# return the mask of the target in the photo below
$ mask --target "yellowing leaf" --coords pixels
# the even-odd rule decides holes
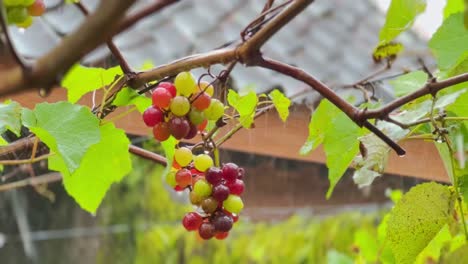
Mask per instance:
[[[389,42],[391,43],[386,43],[380,44],[375,48],[372,55],[375,62],[379,62],[383,60],[383,59],[390,58],[397,56],[400,52],[402,52],[404,48],[402,44],[401,43]]]
[[[251,91],[242,96],[241,96],[234,90],[230,89],[228,93],[227,99],[229,104],[236,109],[240,116],[239,121],[245,128],[250,128],[252,124],[254,119],[255,111],[258,101],[257,96],[254,91]]]
[[[78,101],[83,95],[87,93],[101,88],[112,83],[118,75],[124,74],[119,66],[107,69],[99,68],[86,67],[79,65],[74,65],[68,72],[65,76],[61,83],[61,86],[67,89],[68,101],[74,103]]]
[[[269,95],[269,96],[272,100],[275,107],[279,115],[283,122],[287,122],[286,121],[289,115],[289,106],[291,105],[291,101],[282,93],[279,90],[275,89]]]

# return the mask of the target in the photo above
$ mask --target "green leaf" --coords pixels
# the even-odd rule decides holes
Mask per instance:
[[[113,102],[113,105],[118,106],[122,106],[135,105],[140,113],[143,113],[152,103],[152,99],[147,97],[143,95],[138,94],[135,90],[128,87],[126,87],[117,93],[116,97]]]
[[[414,187],[407,193],[402,198],[395,206],[392,210],[387,225],[387,238],[395,257],[397,263],[413,263],[418,255],[439,232],[446,223],[451,215],[455,198],[447,186],[432,182],[418,185]]]
[[[8,144],[8,143],[1,135],[0,138],[0,147],[3,146],[9,145]],[[3,165],[0,165],[0,172],[2,172],[4,168]]]
[[[422,263],[427,264],[426,259],[430,258],[436,262],[439,260],[441,254],[440,254],[443,247],[452,240],[452,235],[451,235],[449,230],[448,225],[444,225],[444,226],[430,242],[418,256],[417,259],[416,263]]]
[[[34,110],[24,109],[22,114],[23,124],[26,126],[50,148],[50,150],[60,156],[64,161],[69,172],[72,173],[79,167],[82,159],[89,147],[98,142],[101,138],[99,127],[99,121],[91,112],[88,108],[66,102],[51,103],[45,103],[37,104]]]
[[[445,7],[443,11],[444,16],[444,20],[445,19],[451,15],[456,13],[463,12],[464,10],[464,0],[447,0],[446,6]]]
[[[240,116],[239,121],[245,128],[250,128],[252,124],[254,119],[255,111],[258,101],[257,95],[254,91],[250,91],[241,97],[236,91],[230,89],[228,93],[227,99],[229,104],[236,109]]]
[[[453,67],[448,71],[447,75],[450,76],[454,76],[468,72],[468,52],[465,52],[458,60],[454,67]],[[468,82],[465,82],[465,84],[466,86]]]
[[[380,44],[388,43],[397,37],[400,33],[409,29],[417,15],[425,11],[426,5],[426,1],[422,0],[392,0],[386,16],[386,20],[384,25],[381,30],[379,36]]]
[[[7,130],[12,131],[15,135],[20,136],[21,126],[21,116],[22,108],[20,104],[16,102],[11,101],[7,101],[0,105],[0,134],[3,134]]]
[[[460,63],[462,58],[467,56],[468,48],[468,31],[463,24],[463,14],[459,13],[450,16],[449,18],[445,19],[443,23],[429,41],[429,45],[436,58],[438,66],[440,70],[448,70],[456,66]]]
[[[421,71],[415,71],[401,76],[389,82],[393,87],[395,92],[396,97],[400,97],[415,91],[423,86],[427,80],[427,75],[425,72]]]
[[[467,117],[468,115],[468,92],[463,92],[465,93],[461,93],[459,97],[455,100],[455,102],[451,104],[447,107],[447,111],[448,111],[460,117]]]
[[[165,141],[161,142],[161,144],[165,153],[165,156],[167,160],[167,164],[164,172],[162,176],[165,178],[167,173],[169,173],[170,170],[172,166],[173,160],[174,155],[176,146],[178,142],[173,136],[171,136]]]
[[[328,100],[322,100],[319,105],[313,113],[310,120],[308,127],[309,132],[308,137],[306,141],[300,150],[300,155],[308,155],[312,151],[318,147],[323,141],[327,130],[329,125],[330,120],[331,120],[336,116],[337,112],[332,110],[336,109]]]
[[[275,107],[279,115],[283,122],[287,122],[286,121],[289,115],[289,108],[291,104],[291,102],[283,93],[276,89],[269,94],[269,96],[272,100]]]
[[[120,129],[116,129],[113,123],[108,123],[100,127],[100,132],[103,139],[90,147],[84,156],[80,165],[74,172],[70,174],[62,158],[56,155],[49,158],[49,168],[61,172],[63,176],[63,181],[65,188],[69,195],[73,197],[80,206],[87,211],[94,214],[102,201],[107,191],[113,183],[121,181],[123,177],[131,171],[131,164],[130,155],[128,149],[130,143],[124,131]]]
[[[85,67],[78,64],[72,67],[66,75],[62,81],[61,86],[67,89],[68,93],[68,102],[74,103],[78,101],[82,96],[88,92],[96,90],[104,87],[114,82],[116,76],[124,74],[119,66],[107,69],[99,68]]]
[[[354,262],[352,258],[346,255],[335,250],[329,250],[327,253],[327,263],[330,264],[353,264]]]
[[[468,244],[465,244],[454,251],[445,259],[443,263],[449,264],[453,264],[468,263]]]
[[[356,231],[354,235],[354,243],[359,249],[359,254],[364,257],[365,260],[369,263],[375,263],[377,260],[377,255],[379,251],[379,245],[376,236],[367,230],[365,229],[361,229]]]

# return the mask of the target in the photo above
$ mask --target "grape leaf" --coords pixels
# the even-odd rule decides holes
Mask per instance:
[[[110,83],[114,82],[116,76],[124,74],[119,66],[114,67],[109,69],[86,67],[82,66],[78,64],[72,67],[61,82],[61,86],[67,89],[68,102],[74,103],[78,101],[82,96],[88,92],[96,90],[102,88]]]
[[[354,262],[352,258],[342,253],[332,249],[327,252],[327,263],[330,264],[353,264]]]
[[[465,28],[463,24],[463,14],[459,13],[450,16],[449,18],[445,19],[443,23],[433,35],[429,42],[429,46],[436,58],[438,66],[440,70],[448,70],[456,66],[461,62],[460,59],[467,55],[468,49],[467,42],[468,44],[468,29]]]
[[[99,127],[99,120],[93,115],[89,109],[83,106],[75,105],[68,102],[60,102],[51,104],[47,103],[36,104],[35,110],[23,109],[22,118],[23,124],[27,127],[49,147],[49,148],[63,159],[68,169],[69,173],[73,173],[80,165],[82,159],[89,147],[98,142],[101,138]]]
[[[449,76],[453,76],[461,74],[468,72],[468,52],[465,52],[458,60],[454,67],[453,67],[448,71],[447,75]],[[465,82],[465,86],[468,83],[468,82]]]
[[[464,0],[447,0],[446,6],[445,7],[443,11],[444,19],[448,17],[453,14],[461,12],[465,11],[464,10]]]
[[[328,128],[330,121],[335,117],[337,113],[334,109],[332,104],[327,100],[322,100],[319,105],[313,113],[310,120],[308,127],[308,137],[306,141],[303,145],[300,150],[300,155],[306,155],[318,147],[324,141],[325,133]]]
[[[69,173],[66,165],[61,157],[56,155],[49,158],[49,168],[61,172],[63,176],[63,182],[66,190],[82,208],[89,212],[94,214],[102,201],[107,191],[114,182],[118,182],[127,174],[131,171],[131,161],[128,149],[130,143],[124,131],[116,128],[113,123],[108,123],[100,127],[100,131],[102,139],[98,143],[91,146],[85,154],[79,167],[73,173]]]
[[[454,251],[449,255],[445,258],[443,263],[449,264],[453,264],[468,263],[468,244],[465,244]]]
[[[1,135],[0,138],[0,147],[3,146],[9,145],[8,144],[8,143]],[[2,172],[4,168],[3,165],[0,165],[0,172]]]
[[[164,150],[166,159],[167,159],[167,164],[162,176],[163,176],[164,179],[169,172],[172,166],[175,150],[176,144],[179,142],[172,136],[171,136],[165,141],[161,142],[161,144]]]
[[[403,96],[412,92],[420,88],[424,85],[427,80],[427,75],[425,72],[421,71],[415,71],[401,76],[389,82],[393,87],[395,92],[395,95],[399,97]]]
[[[275,107],[279,115],[283,122],[287,122],[286,121],[289,115],[289,108],[291,104],[291,101],[282,93],[278,90],[276,89],[269,94],[269,96],[272,100]]]
[[[377,260],[379,249],[378,238],[373,234],[367,230],[365,229],[360,229],[355,232],[354,237],[354,245],[356,245],[359,249],[359,254],[369,263],[375,263]]]
[[[437,234],[417,257],[416,263],[428,263],[425,261],[429,258],[430,258],[435,261],[437,264],[440,257],[442,248],[453,239],[449,229],[447,223]]]
[[[395,206],[390,213],[387,225],[387,236],[388,242],[394,254],[397,263],[413,263],[418,255],[438,233],[447,222],[452,212],[455,198],[447,186],[432,182],[418,185],[414,187],[407,193],[402,198]]]
[[[7,101],[0,105],[0,134],[1,134],[8,130],[14,133],[15,135],[20,136],[21,126],[21,117],[22,107],[16,102],[11,101]]]
[[[252,124],[254,119],[255,111],[258,101],[257,95],[254,91],[250,91],[242,96],[235,91],[230,88],[227,99],[229,104],[236,109],[240,116],[239,121],[245,128],[250,128]]]
[[[113,105],[118,106],[122,106],[135,105],[140,113],[143,113],[152,103],[152,99],[147,97],[143,95],[138,94],[135,90],[128,87],[126,87],[117,93],[116,97],[113,102]]]

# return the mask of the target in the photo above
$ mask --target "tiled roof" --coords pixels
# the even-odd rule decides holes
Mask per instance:
[[[265,45],[263,52],[268,56],[300,67],[332,86],[345,83],[352,83],[376,69],[371,57],[372,50],[378,41],[378,32],[385,18],[369,1],[328,0],[330,1],[316,1],[277,34]],[[207,51],[230,41],[239,39],[239,34],[245,26],[257,16],[263,7],[264,1],[258,0],[184,0],[142,21],[132,28],[114,39],[125,57],[133,67],[138,67],[150,59],[156,66],[190,54]],[[61,37],[70,32],[82,22],[83,16],[73,4],[48,13],[42,18],[37,19],[31,28],[23,32],[13,27],[11,29],[17,46],[21,53],[30,58],[38,57],[57,44]],[[238,88],[254,83],[258,93],[281,85],[289,96],[305,88],[304,84],[267,70],[237,67],[232,75]],[[426,49],[423,43],[413,33],[406,33],[400,39],[406,46],[418,51]],[[100,61],[109,56],[109,51],[103,45],[85,58],[82,62],[89,64]],[[399,60],[394,68],[401,71],[398,65],[415,66],[417,60],[413,57]],[[387,99],[391,97],[391,91],[386,88],[379,91],[380,95]],[[91,9],[97,5],[97,0],[83,0],[84,4]],[[134,10],[148,4],[150,0],[140,0]],[[59,0],[50,0],[46,4],[53,4]],[[197,69],[194,73],[202,73],[204,69]],[[223,69],[219,66],[213,69]]]

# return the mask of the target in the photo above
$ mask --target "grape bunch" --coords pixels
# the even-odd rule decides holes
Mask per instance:
[[[190,139],[196,136],[199,131],[203,131],[207,124],[208,120],[217,120],[223,116],[224,112],[224,107],[223,103],[216,99],[212,98],[214,91],[213,86],[208,83],[204,82],[197,83],[191,73],[187,72],[181,72],[175,78],[174,83],[166,82],[161,82],[152,93],[152,105],[143,114],[143,120],[147,126],[153,127],[153,134],[155,139],[159,141],[166,141],[171,135],[177,139]]]
[[[33,17],[37,16],[41,16],[45,11],[46,7],[43,0],[2,0],[6,8],[7,20],[8,24],[14,24],[19,27],[24,28],[28,28],[33,22]]]
[[[221,168],[214,166],[212,158],[206,154],[193,155],[190,149],[185,147],[175,149],[173,169],[167,176],[166,181],[171,186],[177,191],[190,190],[189,198],[192,204],[197,207],[197,210],[186,214],[182,221],[183,226],[189,231],[193,231],[198,230],[198,233],[201,238],[207,240],[213,237],[217,239],[223,239],[227,237],[229,232],[233,225],[238,220],[238,216],[244,206],[243,202],[240,196],[245,189],[243,179],[245,173],[243,168],[239,168],[236,164],[232,163],[223,164]]]

